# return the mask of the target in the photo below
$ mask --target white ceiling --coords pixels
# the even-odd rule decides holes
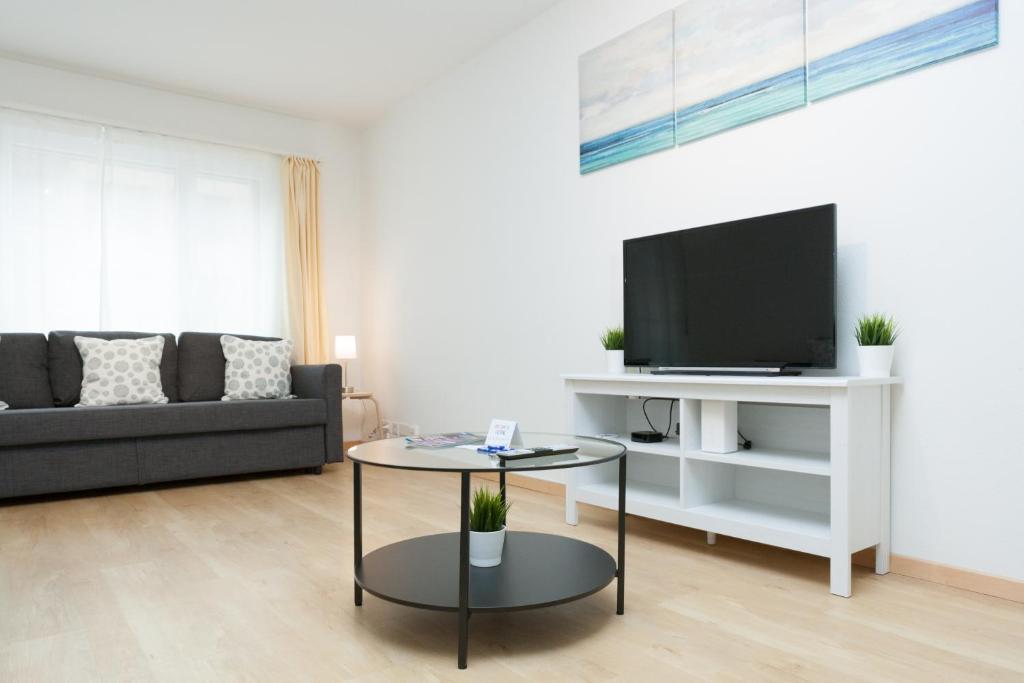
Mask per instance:
[[[555,0],[0,0],[0,53],[13,58],[316,119],[359,125],[368,123],[392,105],[554,5]]]

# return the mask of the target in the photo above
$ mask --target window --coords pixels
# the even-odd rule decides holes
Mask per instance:
[[[0,331],[47,331],[53,329],[120,329],[158,332],[219,331],[281,336],[286,330],[282,191],[279,157],[270,154],[0,109]]]

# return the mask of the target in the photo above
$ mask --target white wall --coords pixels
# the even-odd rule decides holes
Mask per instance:
[[[360,237],[361,233],[360,147],[357,133],[343,127],[265,111],[0,58],[0,106],[62,116],[164,134],[285,154],[311,157],[321,160],[323,277],[331,338],[337,334],[359,334]],[[358,367],[353,367],[353,378],[358,380]]]
[[[628,237],[830,202],[840,206],[840,372],[856,372],[851,323],[861,311],[884,310],[897,316],[905,330],[897,352],[897,371],[908,379],[895,401],[894,464],[894,544],[896,553],[1024,580],[1024,458],[1020,444],[1024,403],[1024,322],[1021,311],[1024,204],[1020,199],[1024,96],[1024,4],[1004,3],[1001,47],[894,79],[724,134],[582,177],[578,174],[577,55],[673,6],[676,0],[567,0],[403,104],[370,131],[367,140],[364,328],[369,384],[383,399],[387,416],[418,424],[425,430],[484,427],[492,416],[517,419],[530,430],[560,430],[565,419],[559,372],[602,370],[599,330],[621,321],[621,240]]]

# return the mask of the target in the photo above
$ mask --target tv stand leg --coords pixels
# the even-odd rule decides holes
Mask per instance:
[[[717,539],[717,534],[713,532],[707,532],[707,545],[716,545]]]
[[[876,546],[875,553],[875,573],[881,575],[889,573],[890,569],[890,549],[888,543],[880,543]]]
[[[848,598],[852,595],[851,576],[851,555],[845,555],[835,556],[830,559],[830,592],[835,595]]]
[[[881,518],[880,539],[875,551],[875,573],[882,575],[889,573],[890,569],[891,529],[891,386],[882,386],[881,390],[882,437],[881,452],[881,479],[879,488],[881,492]]]

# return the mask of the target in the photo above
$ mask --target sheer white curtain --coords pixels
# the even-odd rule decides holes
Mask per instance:
[[[270,154],[0,109],[0,331],[47,331],[53,329],[116,329],[174,332],[189,330],[284,335],[287,327],[284,267],[282,188],[279,157]]]

